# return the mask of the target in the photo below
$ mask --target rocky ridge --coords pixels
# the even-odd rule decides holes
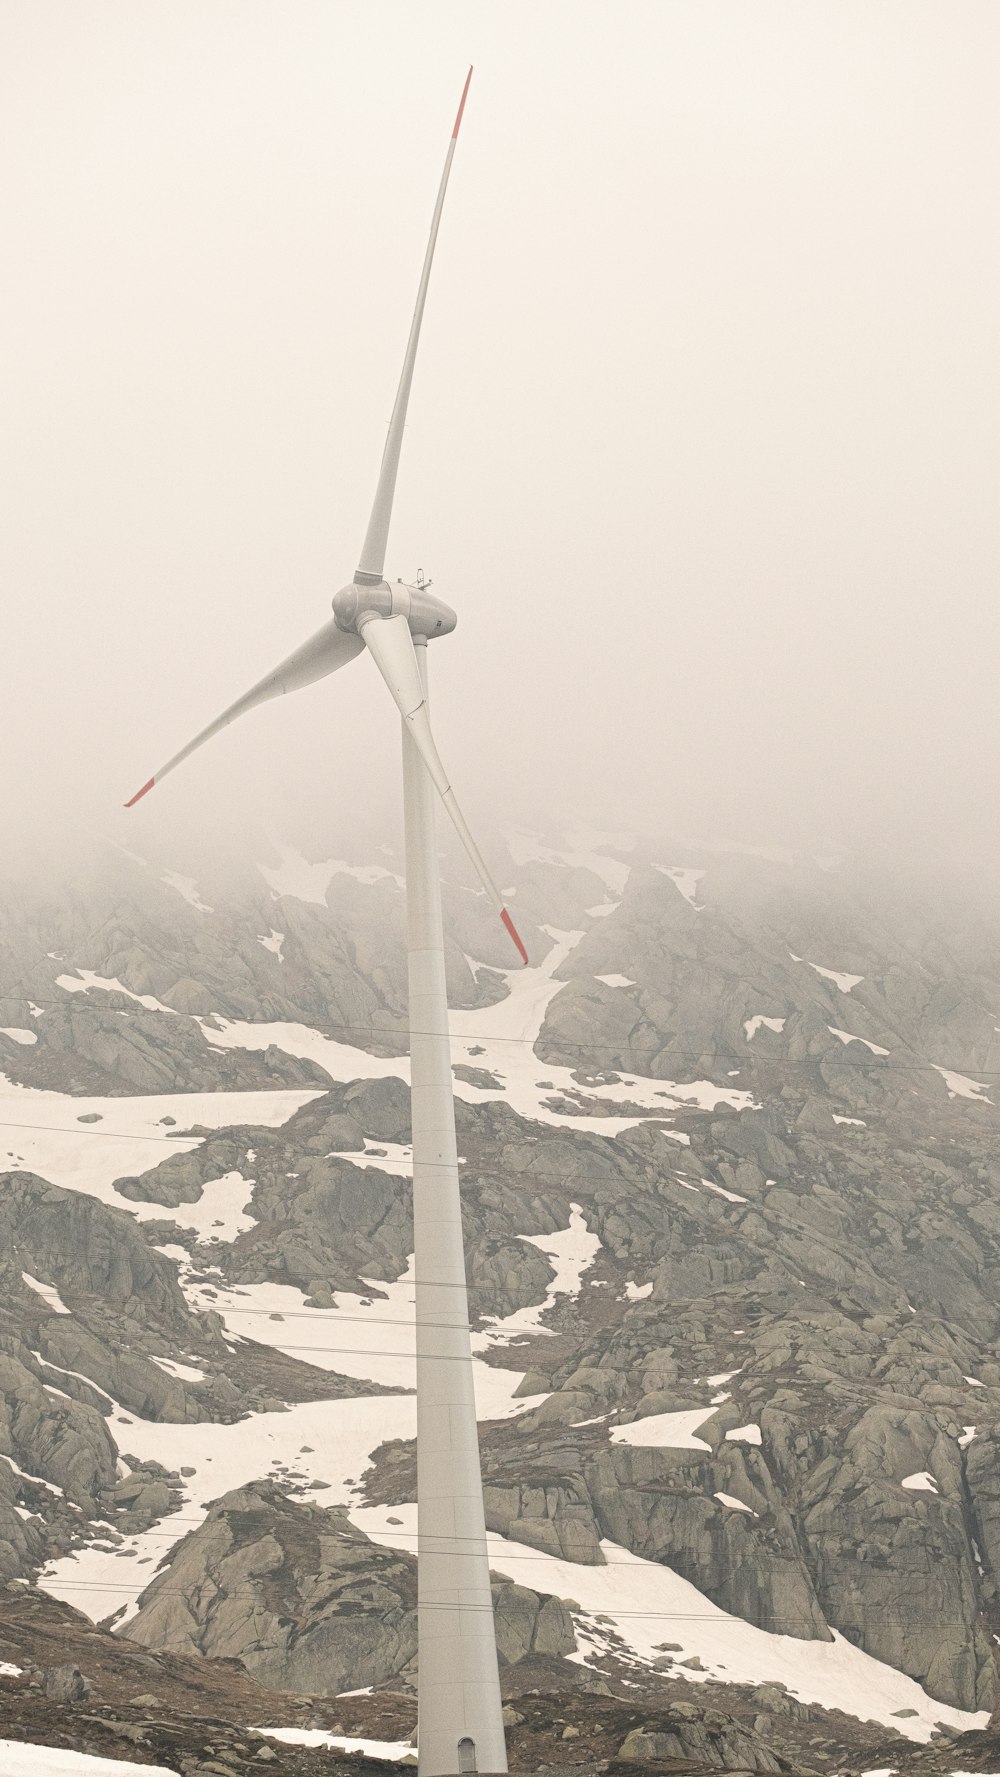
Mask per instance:
[[[992,1080],[1000,1076],[1000,931],[987,912],[940,921],[926,896],[844,860],[835,868],[674,849],[672,865],[611,845],[579,863],[509,861],[536,950],[546,905],[582,935],[559,965],[533,1054],[534,1115],[507,1101],[515,1054],[457,1046],[470,1282],[483,1326],[541,1303],[557,1274],[537,1240],[566,1228],[576,1204],[600,1247],[576,1289],[556,1294],[535,1327],[486,1352],[482,1361],[523,1370],[525,1411],[482,1427],[490,1527],[559,1560],[600,1566],[604,1541],[675,1570],[726,1611],[768,1630],[823,1641],[836,1631],[962,1711],[994,1707],[1000,1526],[997,1480],[1000,1174]],[[5,958],[5,1018],[37,1040],[3,1042],[8,1077],[70,1093],[305,1085],[316,1095],[277,1130],[249,1122],[200,1131],[197,1148],[116,1180],[121,1212],[15,1169],[0,1201],[8,1247],[17,1249],[0,1335],[8,1429],[1,1432],[0,1554],[10,1574],[33,1575],[45,1556],[73,1544],[66,1526],[114,1509],[159,1515],[174,1482],[137,1463],[123,1485],[106,1402],[151,1419],[222,1420],[273,1402],[357,1394],[358,1381],[228,1336],[223,1318],[191,1310],[181,1274],[237,1289],[281,1283],[330,1313],[339,1292],[390,1289],[412,1250],[405,1170],[408,1129],[403,1078],[351,1079],[286,1048],[212,1048],[214,1018],[307,1025],[384,1055],[398,1054],[402,987],[396,883],[334,876],[326,906],[250,892],[202,913],[136,870],[112,917],[99,883],[70,914],[58,899],[12,932]],[[253,1152],[246,1230],[207,1248],[179,1218],[215,1182],[242,1168]],[[450,955],[454,1004],[472,1011],[506,991],[484,919],[464,911],[463,944],[486,968]],[[365,1503],[400,1507],[413,1497],[411,1449],[386,1444],[365,1480]],[[167,1575],[218,1560],[224,1512],[181,1542]],[[698,1411],[694,1445],[642,1443],[642,1422]],[[408,1666],[405,1635],[376,1662],[381,1684],[398,1681]],[[295,1592],[308,1571],[292,1537],[277,1571]],[[738,1109],[704,1104],[703,1080],[747,1095]],[[51,1313],[20,1271],[58,1291],[71,1313]],[[56,976],[88,973],[115,986],[69,992]],[[136,1621],[168,1634],[153,1588]],[[205,1371],[195,1384],[156,1366],[153,1354]],[[162,1220],[132,1221],[130,1203],[162,1206]],[[282,956],[263,945],[280,912]],[[365,1554],[373,1586],[387,1551]]]

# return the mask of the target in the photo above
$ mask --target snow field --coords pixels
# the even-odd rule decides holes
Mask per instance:
[[[4,1739],[0,1739],[0,1769],[5,1777],[176,1777],[164,1767],[94,1756],[72,1750]]]
[[[374,1450],[385,1440],[415,1436],[417,1407],[412,1393],[296,1405],[282,1412],[255,1415],[234,1425],[164,1425],[138,1420],[116,1407],[109,1423],[119,1445],[172,1468],[192,1467],[181,1508],[115,1548],[91,1546],[50,1566],[40,1585],[100,1621],[120,1610],[125,1621],[134,1613],[137,1598],[176,1542],[203,1520],[211,1499],[263,1476],[302,1486],[302,1497],[326,1505],[347,1504],[352,1520],[377,1542],[416,1550],[416,1506],[366,1507],[359,1503],[359,1481]],[[837,1638],[831,1643],[807,1642],[761,1630],[727,1615],[669,1569],[606,1543],[607,1567],[584,1567],[490,1536],[491,1562],[522,1584],[574,1600],[581,1662],[607,1648],[610,1629],[640,1663],[650,1661],[662,1639],[682,1640],[683,1654],[698,1653],[707,1671],[688,1675],[694,1683],[713,1676],[750,1684],[779,1678],[799,1697],[895,1726],[894,1711],[910,1706],[919,1712],[905,1724],[912,1739],[926,1739],[938,1719],[965,1729],[984,1726],[988,1716],[955,1711],[927,1697],[915,1683]],[[333,1311],[304,1310],[303,1293],[277,1284],[215,1290],[188,1279],[183,1285],[195,1305],[215,1307],[233,1336],[250,1336],[338,1370],[397,1387],[412,1385],[412,1264],[396,1284],[378,1285],[380,1299],[338,1293]],[[558,1272],[546,1299],[576,1292],[597,1247],[576,1207],[567,1230],[532,1239],[552,1256]],[[711,1415],[712,1407],[649,1417],[612,1433],[619,1441],[699,1448],[693,1431]],[[474,1362],[479,1417],[492,1418],[524,1412],[544,1398],[512,1399],[522,1374]],[[510,1337],[512,1316],[476,1337],[487,1344]],[[757,1442],[760,1428],[748,1425],[732,1435]],[[724,1497],[719,1505],[745,1510],[741,1503]]]
[[[263,1477],[302,1486],[300,1497],[324,1505],[349,1504],[357,1499],[360,1479],[380,1443],[416,1437],[416,1396],[409,1392],[292,1405],[284,1411],[253,1415],[234,1424],[165,1424],[141,1420],[116,1405],[107,1422],[119,1447],[174,1469],[192,1467],[181,1506],[145,1531],[111,1548],[92,1545],[48,1565],[38,1585],[99,1621],[121,1610],[125,1622],[134,1614],[138,1597],[175,1544],[204,1520],[211,1502],[231,1490]],[[186,1253],[178,1277],[189,1303],[196,1309],[215,1309],[232,1338],[250,1338],[326,1369],[408,1392],[415,1387],[414,1279],[412,1255],[405,1274],[393,1284],[373,1283],[373,1297],[336,1292],[333,1310],[307,1309],[305,1293],[291,1286],[269,1284],[229,1287],[193,1281]],[[479,1419],[510,1418],[540,1403],[544,1395],[512,1399],[524,1372],[497,1368],[473,1360]],[[579,1288],[579,1276],[599,1244],[578,1215],[565,1232],[544,1237],[560,1256],[562,1295]],[[480,1350],[494,1341],[490,1333],[481,1336]]]
[[[42,1586],[100,1620],[122,1609],[126,1615],[176,1541],[202,1521],[213,1498],[267,1474],[321,1504],[346,1504],[355,1523],[382,1544],[416,1550],[415,1507],[366,1507],[359,1502],[359,1480],[381,1442],[415,1435],[414,1394],[398,1393],[302,1404],[230,1425],[162,1425],[138,1420],[116,1406],[109,1421],[119,1446],[172,1468],[192,1467],[181,1506],[145,1533],[112,1548],[90,1547],[51,1566]],[[606,1542],[607,1567],[582,1567],[491,1535],[492,1565],[521,1583],[571,1600],[584,1662],[618,1637],[637,1662],[648,1663],[665,1637],[682,1642],[682,1655],[698,1654],[707,1670],[682,1674],[697,1683],[714,1676],[748,1684],[780,1679],[799,1697],[894,1726],[899,1708],[915,1708],[903,1731],[925,1740],[938,1719],[964,1729],[984,1726],[988,1717],[957,1711],[928,1698],[916,1683],[842,1641],[808,1642],[762,1630],[727,1615],[671,1570]],[[155,1165],[162,1115],[215,1128],[254,1121],[276,1128],[316,1092],[173,1094],[153,1099],[82,1100],[11,1087],[0,1106],[20,1108],[34,1167],[58,1183],[93,1194],[144,1219],[165,1214],[161,1205],[129,1203],[111,1192],[111,1179]],[[231,1338],[250,1337],[332,1370],[401,1391],[413,1384],[413,1268],[371,1297],[338,1293],[332,1310],[307,1309],[302,1291],[268,1284],[235,1289],[194,1282],[185,1255],[180,1278],[191,1303],[218,1311]],[[569,1069],[540,1064],[532,1051],[548,1005],[562,985],[554,976],[582,934],[548,931],[554,943],[542,965],[509,975],[509,998],[494,1007],[456,1014],[455,1053],[503,1079],[501,1091],[484,1093],[458,1083],[456,1093],[470,1102],[502,1098],[528,1118],[609,1136],[640,1121],[635,1116],[578,1118],[550,1111],[541,1095],[578,1090]],[[273,1040],[292,1054],[310,1055],[339,1080],[406,1074],[405,1062],[379,1059],[296,1024],[247,1025],[221,1020],[201,1026],[216,1047],[264,1047]],[[538,1328],[547,1305],[577,1292],[598,1245],[575,1205],[568,1229],[529,1239],[552,1258],[557,1273],[542,1303],[501,1320],[475,1337],[478,1351]],[[602,1091],[607,1103],[635,1102],[663,1116],[679,1104],[748,1106],[751,1096],[705,1082],[683,1087],[637,1077]],[[647,1418],[611,1433],[617,1442],[708,1449],[693,1433],[712,1414],[712,1406]],[[479,1417],[494,1418],[522,1413],[544,1398],[514,1401],[521,1374],[474,1361]],[[243,1214],[234,1198],[250,1188],[238,1173],[220,1182],[232,1196],[194,1206],[206,1232]],[[345,1158],[405,1175],[410,1159],[405,1149]],[[602,875],[612,893],[621,893],[629,868],[605,858]],[[112,1125],[74,1129],[71,1121],[93,1108]],[[728,1436],[759,1443],[759,1427],[747,1425]],[[860,980],[819,969],[846,992]],[[719,1509],[749,1510],[742,1502],[719,1494]],[[119,984],[81,978],[74,992]],[[692,904],[696,877],[683,885],[667,872]],[[540,1089],[536,1077],[542,1071],[553,1085]],[[650,1293],[632,1285],[630,1300]],[[50,1777],[37,1764],[28,1777]],[[181,1152],[198,1143],[180,1138]]]
[[[917,1683],[859,1650],[835,1633],[831,1643],[772,1633],[728,1615],[669,1568],[641,1558],[606,1540],[602,1542],[606,1566],[581,1566],[488,1533],[491,1568],[522,1585],[574,1601],[572,1615],[583,1650],[571,1657],[583,1665],[606,1645],[609,1630],[620,1638],[637,1661],[648,1665],[665,1639],[681,1644],[671,1675],[704,1684],[711,1678],[751,1685],[777,1680],[804,1703],[815,1703],[900,1730],[914,1740],[927,1741],[938,1720],[966,1730],[986,1726],[989,1712],[965,1713],[930,1699]],[[416,1506],[354,1508],[351,1520],[375,1540],[395,1548],[415,1548]],[[706,1669],[703,1673],[684,1669],[678,1663],[697,1652]],[[917,1710],[916,1716],[899,1722],[893,1713],[906,1707]],[[389,1516],[403,1520],[401,1527],[388,1524]]]
[[[585,934],[546,928],[553,945],[541,965],[507,972],[508,996],[486,1009],[457,1011],[451,1016],[453,1056],[494,1074],[502,1083],[498,1089],[481,1089],[456,1079],[455,1096],[469,1103],[504,1101],[525,1118],[552,1126],[612,1137],[645,1121],[645,1117],[576,1115],[551,1109],[550,1099],[581,1094],[571,1068],[540,1062],[533,1052],[549,1003],[565,984],[554,975]],[[272,1044],[294,1056],[314,1061],[338,1081],[410,1076],[408,1058],[377,1058],[362,1048],[328,1037],[305,1025],[281,1021],[265,1024],[216,1018],[197,1020],[209,1044],[218,1048],[264,1049]],[[610,1106],[634,1104],[665,1119],[681,1105],[713,1110],[722,1105],[738,1110],[753,1106],[752,1094],[705,1081],[682,1084],[638,1075],[587,1094]],[[540,1071],[552,1084],[539,1088]]]
[[[132,1213],[141,1221],[168,1218],[195,1229],[205,1225],[211,1236],[216,1215],[224,1222],[233,1214],[232,1199],[242,1190],[241,1206],[249,1195],[247,1186],[231,1186],[214,1201],[211,1194],[223,1179],[207,1186],[199,1203],[170,1210],[152,1202],[133,1202],[113,1191],[113,1181],[119,1177],[147,1172],[173,1152],[187,1152],[201,1145],[202,1137],[167,1136],[162,1121],[169,1116],[180,1129],[197,1124],[216,1129],[247,1123],[276,1128],[285,1123],[301,1105],[320,1095],[317,1090],[173,1093],[146,1097],[76,1097],[47,1090],[13,1086],[4,1080],[0,1085],[0,1124],[14,1145],[0,1153],[0,1167],[8,1164],[36,1172],[54,1184],[94,1196],[109,1206]],[[81,1118],[94,1114],[98,1121],[81,1125]]]

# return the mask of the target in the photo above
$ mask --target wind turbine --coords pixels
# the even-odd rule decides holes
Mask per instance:
[[[351,582],[333,597],[333,618],[179,751],[124,805],[130,808],[188,756],[241,715],[263,702],[318,681],[368,651],[402,716],[414,1205],[418,1483],[419,1777],[461,1772],[506,1772],[506,1763],[475,1409],[456,1143],[439,878],[434,826],[436,791],[478,876],[525,965],[528,954],[458,806],[432,735],[428,713],[427,642],[455,629],[456,613],[421,586],[389,585],[383,573],[398,463],[425,301],[444,199],[472,73],[469,69],[438,191],[407,347],[359,566]]]

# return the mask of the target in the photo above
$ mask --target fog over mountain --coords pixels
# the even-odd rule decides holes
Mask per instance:
[[[989,782],[996,748],[998,376],[996,8],[982,4],[628,4],[350,4],[39,2],[0,12],[4,235],[3,542],[7,729],[1,806],[49,831],[75,814],[92,826],[185,738],[318,624],[357,561],[448,130],[467,63],[477,65],[431,288],[390,544],[389,573],[427,572],[460,612],[459,633],[432,656],[441,743],[470,804],[519,818],[553,811],[768,843],[866,843],[996,856]],[[258,714],[162,793],[191,822],[242,802],[269,815],[313,799],[363,804],[393,781],[395,735],[361,664],[328,685]]]
[[[403,0],[41,0],[0,8],[2,412],[4,733],[0,772],[0,1734],[175,1770],[319,1777],[333,1748],[383,1761],[407,1756],[416,1724],[414,1287],[405,916],[396,715],[369,659],[244,718],[129,812],[121,804],[185,741],[320,624],[358,561],[446,142],[468,62],[476,64],[440,238],[400,468],[387,575],[426,575],[459,612],[458,633],[430,651],[436,736],[456,789],[529,950],[524,971],[448,830],[439,833],[453,1071],[493,1603],[512,1770],[842,1772],[939,1777],[1000,1770],[1000,864],[995,815],[999,437],[997,9],[984,0],[783,2]]]

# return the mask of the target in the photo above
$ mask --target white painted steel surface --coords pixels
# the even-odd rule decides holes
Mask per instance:
[[[314,683],[344,666],[361,652],[362,645],[358,637],[342,630],[334,619],[330,619],[280,664],[237,700],[170,759],[125,806],[130,807],[195,751],[243,714],[263,703]]]
[[[400,380],[386,439],[375,498],[363,547],[355,578],[382,578],[395,485],[418,343],[437,236],[460,124],[472,73],[470,68],[465,84],[440,183]]]
[[[503,912],[503,899],[461,812],[432,734],[423,683],[427,674],[419,669],[417,653],[407,620],[402,615],[386,619],[370,618],[362,622],[361,635],[394,699],[434,786],[440,796],[464,848],[485,890],[498,912]],[[426,662],[426,647],[419,653]]]
[[[406,719],[402,726],[408,924],[416,1303],[419,1687],[418,1760],[420,1777],[439,1777],[459,1771],[459,1740],[473,1740],[478,1771],[504,1772],[507,1768],[490,1584],[470,1344],[446,992],[439,871],[435,838],[434,789]],[[426,647],[417,646],[420,677],[426,703]]]
[[[167,772],[236,718],[260,702],[316,681],[368,648],[402,715],[412,1077],[418,1453],[419,1777],[439,1777],[465,1770],[500,1773],[507,1770],[484,1516],[467,1305],[434,807],[439,793],[480,879],[525,963],[528,956],[456,802],[431,734],[427,706],[426,633],[449,633],[455,614],[422,589],[390,588],[381,578],[407,405],[438,226],[470,79],[466,81],[442,176],[402,373],[355,585],[336,596],[334,618],[173,757],[126,805],[131,807]],[[415,650],[410,624],[421,630]],[[408,615],[391,615],[399,601]]]

